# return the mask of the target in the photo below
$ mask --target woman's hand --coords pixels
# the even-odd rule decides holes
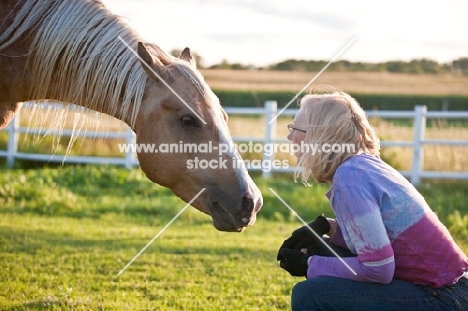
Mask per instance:
[[[308,262],[310,255],[299,250],[283,248],[279,252],[282,258],[280,262],[280,267],[287,271],[293,276],[302,277],[300,276],[307,277]]]
[[[280,250],[284,248],[288,249],[299,250],[306,248],[319,240],[322,235],[329,233],[331,227],[328,220],[322,214],[313,221],[307,225],[295,230],[289,238],[284,241],[280,248]],[[282,257],[279,251],[276,259],[281,261]],[[317,235],[315,235],[312,231],[313,230]]]

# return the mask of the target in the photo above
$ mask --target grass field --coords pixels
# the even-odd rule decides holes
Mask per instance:
[[[118,277],[118,272],[144,247],[185,204],[166,189],[148,181],[139,169],[129,170],[107,166],[66,166],[58,169],[14,170],[1,170],[0,178],[0,310],[214,310],[289,310],[289,298],[291,287],[301,278],[294,278],[278,267],[276,260],[277,248],[293,229],[302,225],[267,188],[272,188],[305,219],[310,220],[322,212],[331,216],[324,194],[327,186],[315,185],[308,187],[293,183],[291,176],[278,176],[272,180],[255,179],[264,195],[264,206],[255,225],[240,234],[219,232],[214,229],[209,218],[192,208],[188,209],[126,270]],[[427,183],[419,189],[464,250],[468,253],[468,228],[467,183]]]
[[[276,250],[282,242],[300,223],[267,188],[272,188],[307,221],[322,213],[332,216],[324,195],[327,186],[317,185],[308,188],[293,182],[291,174],[276,175],[270,181],[254,176],[264,196],[264,206],[255,225],[240,234],[218,232],[211,225],[210,218],[190,207],[121,275],[116,274],[186,205],[168,190],[149,181],[139,169],[128,170],[109,166],[67,166],[57,168],[0,170],[0,311],[27,310],[222,310],[289,310],[290,289],[298,280],[279,268],[276,259]],[[316,83],[331,84],[348,91],[395,94],[468,94],[468,79],[460,76],[442,75],[430,76],[386,74],[354,74],[325,72]],[[464,251],[468,254],[468,182],[424,182],[419,189]],[[300,90],[316,73],[204,71],[205,78],[212,87],[231,89],[269,89]],[[466,147],[435,147],[425,147],[425,170],[465,171],[468,166]],[[26,138],[22,135],[19,142],[20,151],[65,153],[68,141],[64,136],[58,144],[53,138],[40,136]],[[70,154],[105,155],[119,155],[116,140],[97,138],[90,140],[78,140]],[[382,140],[410,140],[413,135],[411,125],[376,119],[372,121]],[[468,131],[467,123],[451,124],[433,123],[426,131],[426,138],[467,139]],[[232,135],[242,136],[263,135],[263,119],[231,116],[229,124]],[[385,159],[399,169],[407,170],[411,161],[411,150],[403,148],[385,148],[381,151]],[[277,137],[285,137],[288,118],[279,118]],[[0,149],[6,147],[6,134],[0,132]],[[120,123],[111,122],[102,128],[122,128]],[[291,156],[283,154],[277,156],[295,163]],[[243,154],[248,159],[259,155]]]

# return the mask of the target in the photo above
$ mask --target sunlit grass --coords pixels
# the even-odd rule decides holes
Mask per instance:
[[[0,310],[237,310],[289,310],[290,289],[298,280],[279,268],[276,259],[277,248],[293,229],[301,225],[296,218],[268,189],[273,189],[307,221],[322,213],[333,216],[324,194],[328,186],[314,184],[309,188],[293,182],[292,174],[275,174],[273,179],[267,180],[253,175],[264,196],[264,206],[255,225],[240,234],[218,232],[212,227],[210,218],[192,208],[187,209],[119,278],[118,273],[185,204],[167,189],[150,182],[139,169],[128,170],[110,166],[65,166],[54,169],[51,164],[47,169],[0,169]],[[468,94],[466,78],[447,75],[430,76],[387,74],[365,75],[329,72],[321,76],[318,83],[335,85],[349,92],[399,94]],[[464,252],[468,254],[468,184],[464,182],[426,182],[418,188],[441,220],[448,228]],[[203,71],[207,81],[213,88],[228,89],[299,91],[316,73]],[[425,146],[424,170],[466,171],[468,166],[467,147]],[[58,143],[55,137],[35,135],[32,129],[31,135],[21,134],[18,141],[19,151],[26,152],[66,154],[69,139],[63,136]],[[68,155],[123,156],[118,149],[119,140],[107,139],[103,136],[90,139],[78,138]],[[242,117],[233,115],[228,119],[231,135],[263,137],[265,120],[261,117]],[[410,141],[413,134],[411,125],[373,118],[372,122],[382,140]],[[427,127],[426,138],[463,140],[468,136],[468,127],[465,122],[458,125],[441,122]],[[383,158],[399,169],[406,170],[411,166],[412,154],[409,148],[389,147],[382,150]],[[99,131],[126,130],[122,122],[112,119],[99,125]],[[276,138],[286,138],[286,126],[293,117],[279,117]],[[286,159],[295,166],[295,158],[289,154],[277,154],[276,159]],[[6,149],[7,134],[0,131],[0,149]],[[28,126],[28,110],[22,110],[21,126]],[[261,159],[259,154],[243,153],[245,159]],[[64,127],[71,127],[73,117],[69,116]],[[96,125],[91,122],[90,131]]]
[[[0,290],[0,310],[257,310],[289,310],[290,290],[298,278],[294,278],[278,267],[276,253],[279,246],[290,233],[301,224],[291,213],[267,188],[272,188],[307,221],[322,213],[333,216],[324,194],[328,186],[314,184],[310,187],[293,183],[291,174],[279,175],[269,180],[253,176],[264,196],[264,206],[260,213],[256,224],[240,234],[215,231],[210,218],[192,208],[187,209],[119,278],[117,273],[144,247],[185,204],[167,189],[149,182],[140,169],[129,170],[110,166],[65,166],[57,169],[1,170],[0,175]],[[467,207],[465,203],[468,192],[468,183],[427,183],[419,188],[428,202],[451,232],[459,245],[468,253]]]

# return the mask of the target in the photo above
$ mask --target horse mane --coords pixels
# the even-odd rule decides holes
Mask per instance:
[[[60,1],[54,0],[27,0],[16,15],[13,23],[0,37],[0,50],[12,44],[28,31],[37,27],[37,31],[30,48],[31,76],[32,85],[30,96],[36,100],[54,98],[66,103],[74,103],[96,111],[103,112],[105,107],[107,113],[120,119],[130,115],[131,125],[133,125],[140,107],[146,84],[147,76],[138,59],[119,39],[120,38],[135,49],[138,41],[143,41],[124,19],[114,14],[99,1],[85,0]],[[172,63],[172,57],[166,54],[156,44],[145,44],[153,49],[153,54],[165,64]]]
[[[144,41],[128,24],[125,19],[113,13],[98,0],[23,0],[14,5],[17,12],[12,23],[0,36],[0,51],[17,42],[24,36],[35,30],[28,56],[31,68],[30,76],[31,84],[30,97],[37,103],[47,103],[49,98],[64,103],[67,109],[48,108],[45,112],[40,112],[41,108],[34,105],[29,120],[30,126],[44,126],[43,121],[52,115],[56,124],[51,124],[48,131],[54,130],[60,137],[69,111],[76,113],[84,118],[74,118],[73,132],[68,151],[83,127],[87,129],[87,114],[72,104],[77,104],[98,112],[104,112],[122,120],[130,120],[130,127],[134,125],[141,105],[148,76],[142,67],[138,58],[120,40],[125,42],[136,50],[138,41]],[[196,75],[186,68],[185,64],[175,61],[174,66],[201,91],[205,88]],[[145,43],[150,48],[153,55],[166,65],[174,62],[174,58],[164,52],[155,44]],[[92,114],[91,123],[96,123],[96,114]]]

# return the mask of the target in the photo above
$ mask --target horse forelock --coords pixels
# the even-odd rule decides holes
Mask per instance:
[[[207,94],[206,89],[206,84],[199,73],[198,74],[191,68],[187,65],[183,64],[176,64],[176,67],[180,73],[190,81],[197,89],[201,95],[202,95],[205,99]]]

